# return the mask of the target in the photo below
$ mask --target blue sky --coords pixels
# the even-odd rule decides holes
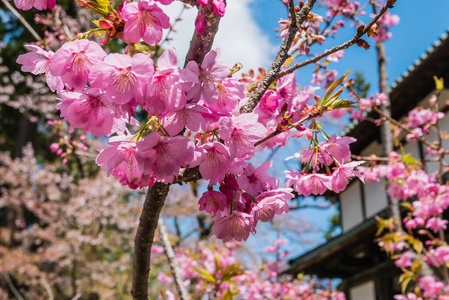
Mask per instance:
[[[390,85],[397,78],[401,76],[403,72],[431,46],[449,27],[449,0],[433,0],[429,1],[415,0],[398,0],[390,13],[400,15],[400,24],[392,28],[393,38],[386,42],[386,49],[389,60],[387,64]],[[371,93],[377,85],[376,57],[374,47],[367,51],[356,46],[354,46],[345,51],[345,56],[339,63],[334,65],[341,75],[349,69],[362,71],[373,86]],[[280,42],[273,30],[281,16],[285,18],[286,11],[279,0],[260,0],[252,1],[250,6],[254,12],[253,16],[260,27],[270,34],[270,41],[277,46]],[[347,40],[354,34],[354,28],[349,28],[335,39],[327,41],[326,47],[330,48]],[[309,78],[303,79],[299,74],[297,79],[307,85]],[[374,45],[373,40],[369,39],[370,44]],[[363,4],[367,1],[359,1]]]

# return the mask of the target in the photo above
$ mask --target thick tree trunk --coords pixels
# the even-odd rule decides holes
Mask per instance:
[[[135,240],[135,245],[133,267],[133,274],[132,291],[133,299],[138,300],[148,300],[148,287],[150,267],[151,252],[154,236],[161,210],[169,190],[169,185],[157,182],[153,187],[149,188],[144,204]],[[204,33],[200,35],[195,31],[191,40],[189,51],[186,57],[185,66],[190,61],[194,61],[201,65],[205,55],[211,50],[215,36],[219,26],[220,18],[208,8],[199,7],[207,19],[207,23],[208,27]]]
[[[132,291],[133,299],[146,300],[148,299],[148,284],[150,268],[151,250],[153,244],[154,236],[160,214],[169,190],[169,185],[163,183],[157,182],[154,186],[149,188],[146,197],[141,214],[137,232],[134,242],[135,244],[133,266],[133,274]]]
[[[382,112],[389,117],[391,117],[391,106],[390,99],[388,93],[388,76],[386,64],[386,60],[385,45],[383,41],[378,41],[375,46],[377,54],[378,62],[379,84],[379,91],[387,96],[387,101],[379,107]],[[389,120],[385,120],[381,125],[380,130],[380,134],[382,146],[382,156],[388,156],[390,152],[394,151],[393,145],[393,141],[391,128],[391,124]],[[388,208],[390,216],[396,219],[397,223],[397,229],[402,231],[401,219],[402,221],[400,210],[399,200],[396,198],[388,197]]]

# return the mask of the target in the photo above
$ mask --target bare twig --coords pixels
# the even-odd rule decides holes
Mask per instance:
[[[42,279],[41,278],[40,282],[43,287],[44,287],[48,294],[49,300],[53,300],[54,298],[54,296],[50,286],[46,280]]]
[[[300,33],[300,38],[299,38],[294,46],[289,49],[288,53],[290,56],[296,51],[300,49],[302,43],[303,44],[307,39],[305,30]]]
[[[77,300],[81,298],[82,296],[82,294],[81,293],[77,293],[71,300]]]
[[[38,33],[37,33],[29,23],[7,0],[1,0],[4,5],[13,13],[26,29],[27,30],[28,30],[33,37],[38,41],[42,40]]]
[[[279,78],[278,73],[282,66],[290,56],[289,52],[288,52],[297,33],[299,29],[299,25],[303,23],[306,20],[307,16],[317,0],[308,0],[302,7],[296,16],[292,16],[292,22],[290,25],[287,35],[284,39],[281,45],[276,57],[262,80],[258,85],[256,89],[246,104],[240,108],[240,113],[248,113],[252,112],[259,102],[263,95],[271,84],[278,78]]]
[[[386,119],[390,122],[399,127],[405,131],[410,134],[414,134],[410,128],[403,124],[397,121],[390,116],[386,115],[381,109],[374,105],[373,110],[376,112],[381,116]],[[429,142],[423,137],[417,137],[415,136],[416,139],[427,146],[434,150],[438,150],[438,146]]]
[[[185,4],[191,5],[192,6],[196,6],[194,7],[198,6],[198,4],[197,0],[177,0]]]
[[[179,21],[181,21],[181,17],[184,12],[186,8],[186,6],[184,5],[181,10],[179,14],[178,13],[178,17],[174,20],[173,24],[171,24],[168,32],[162,41],[156,45],[158,50],[162,47],[164,43],[168,41],[169,39],[170,34],[175,31],[174,28]],[[158,53],[158,51],[155,52]]]
[[[164,251],[169,263],[169,264],[174,281],[176,289],[181,300],[189,300],[188,296],[187,291],[184,285],[178,261],[175,254],[174,250],[168,236],[164,222],[163,218],[159,218],[158,223],[158,231],[163,244]]]
[[[18,300],[24,300],[24,299],[20,294],[19,292],[15,287],[8,273],[9,272],[4,271],[3,274],[6,282],[8,286],[14,295]]]
[[[372,157],[371,156],[367,156],[351,155],[351,158],[354,159],[358,160],[373,161],[389,161],[392,159],[388,157],[380,157],[376,156]]]
[[[289,210],[293,210],[310,209],[316,209],[325,210],[330,208],[332,206],[330,205],[325,206],[317,205],[299,205],[297,206],[293,206],[289,207]]]
[[[316,111],[309,113],[309,114],[297,122],[295,123],[290,127],[284,130],[279,130],[277,129],[273,132],[264,138],[258,141],[254,144],[254,147],[256,147],[270,139],[276,136],[281,133],[289,130],[292,128],[298,127],[298,126],[302,124],[306,121],[312,119],[321,114],[321,112],[317,111]]]
[[[298,69],[310,64],[317,62],[323,58],[340,50],[346,49],[355,44],[360,40],[362,36],[366,34],[370,29],[379,19],[387,10],[389,5],[385,4],[382,8],[369,23],[365,26],[363,30],[359,31],[348,41],[340,45],[334,47],[314,57],[300,63],[293,65],[293,66],[278,73],[275,79],[276,79],[291,73]]]

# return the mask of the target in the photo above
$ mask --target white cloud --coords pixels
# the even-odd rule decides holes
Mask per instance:
[[[270,43],[268,34],[261,29],[253,18],[251,12],[249,5],[253,0],[228,0],[225,15],[220,22],[219,30],[216,36],[213,48],[221,47],[221,55],[219,60],[231,66],[238,62],[243,63],[243,70],[247,71],[251,68],[255,69],[259,67],[268,68],[276,48]],[[197,13],[197,8],[185,9],[181,17],[182,21],[178,22],[175,27],[176,33],[171,33],[170,37],[174,39],[168,44],[163,46],[175,47],[177,51],[180,65],[182,65],[189,46],[189,43],[194,31],[194,23]],[[170,5],[163,7],[164,11],[169,15],[171,20],[177,18],[183,6],[180,2],[175,2]]]

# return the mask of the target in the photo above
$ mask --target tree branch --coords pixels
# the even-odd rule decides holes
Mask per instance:
[[[386,3],[382,8],[369,23],[365,26],[363,30],[359,31],[348,41],[340,45],[336,46],[325,52],[307,60],[297,64],[293,66],[278,73],[275,79],[279,78],[288,74],[292,73],[296,70],[310,64],[317,62],[323,58],[340,50],[346,49],[355,44],[360,40],[362,36],[366,34],[370,29],[388,9],[391,4]]]
[[[205,55],[212,49],[214,39],[219,27],[219,23],[221,18],[212,11],[207,7],[198,6],[199,10],[203,13],[207,20],[207,28],[203,34],[198,34],[195,30],[192,38],[190,42],[190,47],[188,52],[186,56],[184,67],[186,66],[189,61],[195,61],[200,65],[203,60]]]
[[[282,43],[275,59],[268,70],[266,74],[262,80],[258,85],[254,93],[250,97],[248,101],[245,105],[240,108],[240,113],[249,113],[253,111],[268,88],[278,77],[279,79],[278,73],[283,65],[290,56],[289,52],[288,52],[297,33],[301,24],[305,21],[310,11],[315,4],[316,0],[308,0],[302,7],[296,16],[292,16],[292,21],[289,28],[287,35],[284,39]]]
[[[149,188],[143,206],[137,231],[134,242],[135,245],[133,263],[132,295],[134,300],[148,300],[148,284],[150,268],[151,250],[153,243],[154,236],[161,210],[163,206],[169,190],[169,185],[160,182],[156,182],[155,185]]]
[[[385,119],[390,123],[392,123],[405,131],[409,134],[413,134],[412,130],[410,128],[403,124],[397,121],[390,116],[386,114],[383,110],[378,108],[377,106],[373,106],[373,110]],[[434,150],[438,150],[438,146],[427,141],[423,136],[419,137],[415,136],[416,139],[425,145]]]
[[[258,141],[254,144],[254,147],[256,147],[260,145],[270,139],[276,136],[281,133],[297,127],[302,124],[306,121],[312,119],[316,117],[322,113],[322,111],[316,110],[312,112],[311,112],[306,116],[297,122],[291,125],[292,126],[283,130],[279,130],[277,129],[273,132],[264,138]]]
[[[194,7],[198,6],[198,4],[197,0],[177,0],[185,4],[191,5],[192,6],[196,6]]]
[[[34,38],[38,41],[42,40],[40,36],[18,11],[6,0],[1,0],[6,7],[13,13],[22,24],[30,33]]]
[[[46,280],[42,279],[40,280],[39,281],[46,291],[47,291],[48,295],[48,299],[50,300],[54,300],[54,296],[50,286]]]
[[[169,190],[169,185],[158,181],[154,186],[148,189],[135,239],[135,245],[133,265],[132,296],[136,300],[148,300],[148,284],[150,268],[151,249],[161,210]],[[185,65],[190,61],[194,61],[201,65],[205,55],[211,50],[216,33],[218,29],[220,18],[207,7],[199,7],[207,20],[207,29],[201,36],[195,31],[192,38],[187,56],[186,55]],[[185,180],[179,180],[175,183],[180,183],[183,181],[190,181],[197,177],[201,178],[198,167],[184,170],[180,177]],[[190,4],[190,1],[182,0],[182,2]]]
[[[6,282],[8,286],[14,295],[18,300],[24,300],[24,299],[19,292],[15,287],[8,273],[9,272],[4,271],[3,274]]]
[[[177,259],[173,248],[169,239],[163,219],[164,218],[159,218],[158,223],[158,229],[160,237],[161,238],[165,254],[168,260],[172,275],[173,276],[176,289],[181,300],[187,300],[189,299],[186,288],[185,288],[181,274],[179,264]]]

